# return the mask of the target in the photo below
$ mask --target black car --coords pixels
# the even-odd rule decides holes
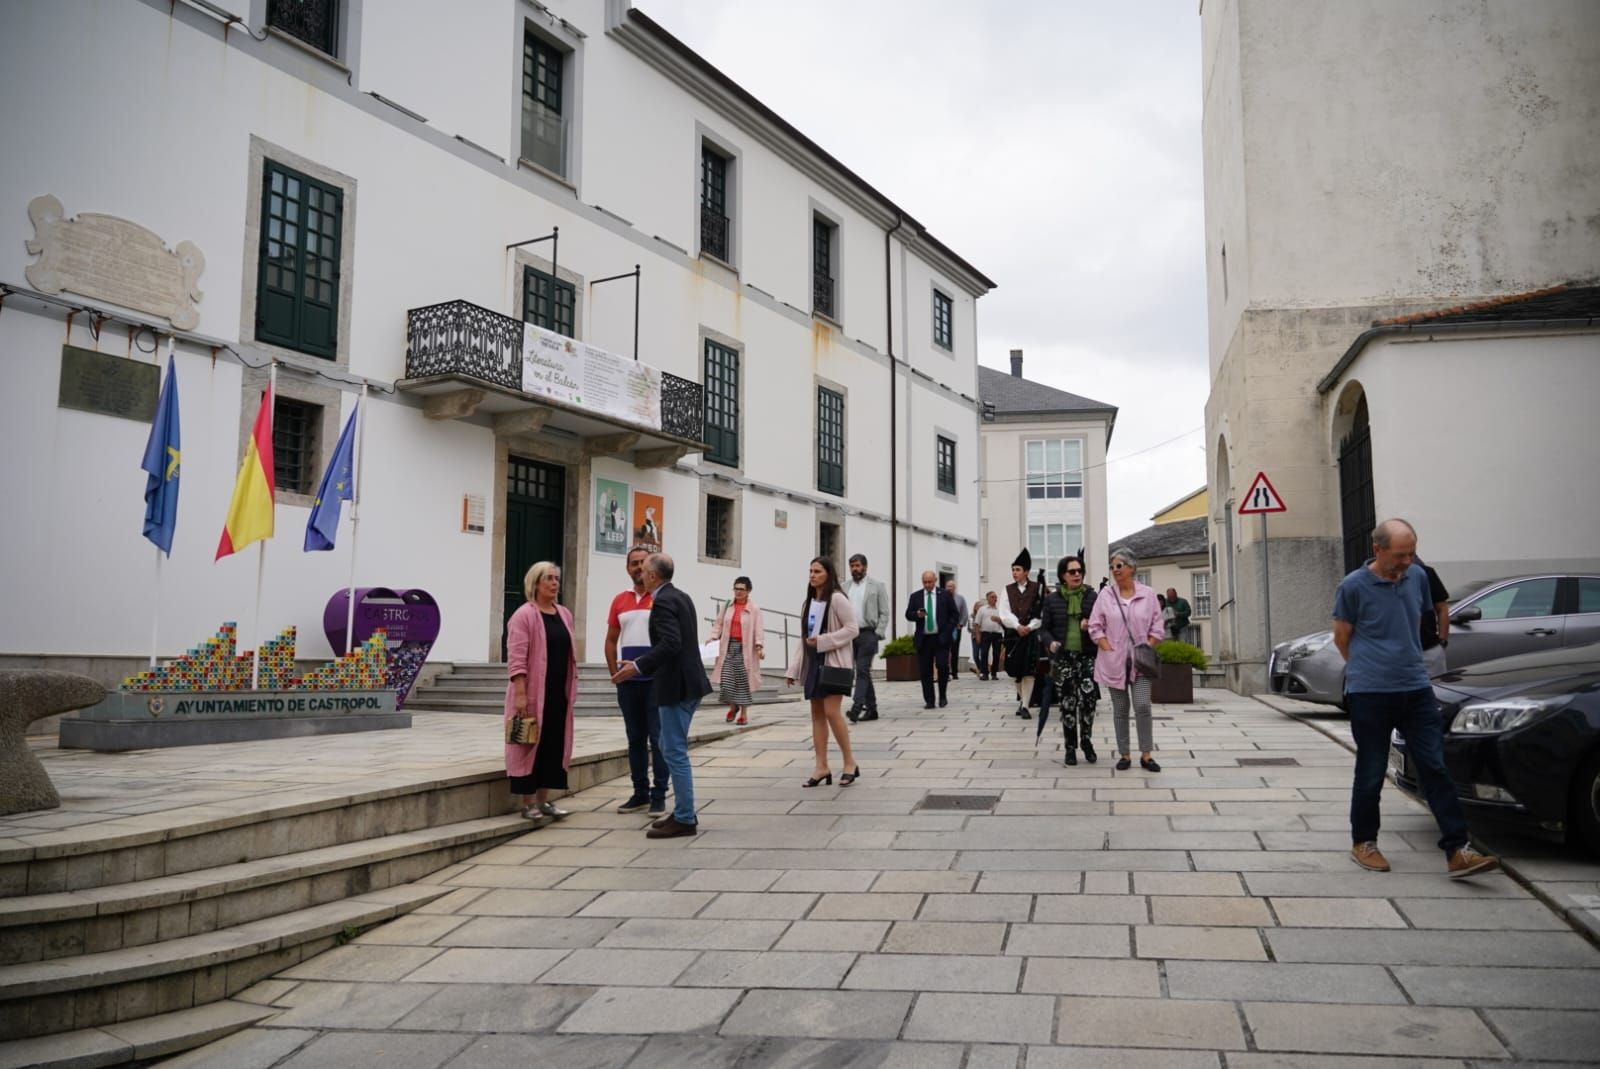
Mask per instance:
[[[1445,724],[1444,760],[1471,821],[1510,822],[1542,836],[1575,843],[1600,854],[1600,643],[1492,660],[1436,677],[1434,689]],[[1397,734],[1391,745],[1390,764],[1396,784],[1413,796],[1421,797],[1414,766],[1408,759],[1404,742]]]

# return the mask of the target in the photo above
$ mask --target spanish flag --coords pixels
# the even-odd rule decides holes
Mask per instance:
[[[272,437],[273,390],[270,385],[265,389],[233,494],[215,559],[232,554],[259,540],[273,536],[275,491]]]

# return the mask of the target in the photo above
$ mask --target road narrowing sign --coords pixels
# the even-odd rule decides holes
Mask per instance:
[[[1287,508],[1281,497],[1272,485],[1265,472],[1261,471],[1256,474],[1238,509],[1240,515],[1287,512]]]

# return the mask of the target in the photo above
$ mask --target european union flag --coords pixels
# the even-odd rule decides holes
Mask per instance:
[[[304,551],[333,550],[341,513],[341,501],[353,499],[354,475],[354,438],[359,405],[358,401],[346,423],[318,490],[306,529]]]
[[[175,372],[175,358],[169,354],[168,370],[160,392],[157,411],[141,466],[148,474],[145,496],[144,536],[169,556],[176,523],[179,496],[180,442],[179,400]]]

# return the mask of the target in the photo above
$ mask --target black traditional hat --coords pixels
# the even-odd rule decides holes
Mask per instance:
[[[1013,562],[1012,567],[1020,567],[1027,571],[1031,570],[1032,566],[1031,554],[1025,546]]]

